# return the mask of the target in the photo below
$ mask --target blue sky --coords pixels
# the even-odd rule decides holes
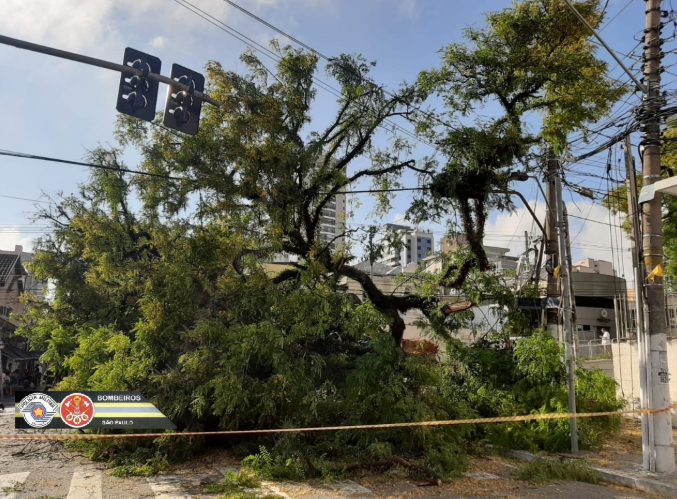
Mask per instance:
[[[485,12],[509,6],[508,0],[479,0],[472,2],[440,0],[238,0],[240,4],[327,55],[358,52],[378,62],[372,77],[394,89],[402,80],[413,81],[421,70],[439,66],[439,48],[462,39],[463,27],[483,24]],[[120,62],[126,46],[149,52],[161,58],[165,75],[174,62],[199,71],[209,59],[219,60],[227,70],[244,70],[238,58],[247,46],[170,0],[4,0],[0,34]],[[0,61],[3,77],[0,82],[5,118],[0,125],[0,149],[78,160],[99,144],[113,143],[112,131],[116,115],[115,107],[119,74],[0,45]],[[0,156],[0,195],[38,199],[42,194],[73,193],[89,174],[86,168]],[[41,225],[31,227],[30,214],[35,210],[33,203],[0,196],[0,249],[11,249],[16,243],[29,247]],[[644,27],[644,1],[610,0],[607,20],[627,8],[602,32],[609,45],[626,54],[636,45],[633,35]],[[533,229],[529,215],[519,208],[514,214],[491,214],[486,243],[511,248],[512,255],[523,251],[523,231]],[[611,260],[609,227],[571,219],[571,233],[575,236],[574,259],[586,256]],[[266,46],[276,34],[220,0],[191,0],[195,5]],[[314,112],[316,127],[320,127],[330,119],[335,109],[334,97],[320,89]],[[588,205],[577,196],[570,200],[569,213],[609,221],[605,209]],[[383,221],[394,221],[404,213],[410,196],[402,193],[393,201],[393,210]],[[533,203],[538,192],[533,183],[517,186]],[[371,201],[365,198],[353,221],[364,222]],[[161,88],[157,106],[164,106],[165,87]],[[421,144],[415,154],[430,154],[430,149]],[[611,74],[618,79],[624,76],[618,67]],[[542,214],[542,198],[536,210]],[[602,50],[599,56],[610,59]]]

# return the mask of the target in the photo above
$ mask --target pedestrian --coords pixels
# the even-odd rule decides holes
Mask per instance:
[[[36,386],[37,388],[40,384],[42,379],[43,373],[43,369],[41,364],[38,364],[36,369],[37,371],[37,379]]]
[[[603,350],[605,353],[610,349],[611,341],[610,335],[609,331],[605,328],[602,328],[601,345],[602,343]]]
[[[12,394],[13,395],[18,388],[19,386],[19,372],[15,370],[15,371],[11,373],[10,378],[10,394]]]

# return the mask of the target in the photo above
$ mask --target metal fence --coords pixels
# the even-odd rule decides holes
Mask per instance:
[[[592,359],[595,358],[612,358],[612,344],[618,343],[618,339],[611,339],[604,345],[603,340],[599,339],[594,340],[578,341],[576,346],[578,358]]]

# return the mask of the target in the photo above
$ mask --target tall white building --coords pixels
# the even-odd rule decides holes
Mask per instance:
[[[386,224],[386,226],[397,231],[401,237],[403,245],[401,249],[397,250],[388,246],[385,250],[384,255],[377,262],[392,266],[405,266],[413,263],[418,264],[425,258],[430,255],[434,254],[434,237],[432,233],[407,226],[392,224]]]
[[[333,252],[346,242],[344,234],[345,230],[346,206],[347,197],[345,193],[337,193],[325,206],[322,210],[320,221],[318,228],[319,236],[320,241],[331,242],[330,247]],[[296,255],[290,255],[286,253],[277,253],[271,257],[271,263],[298,263],[300,258]]]
[[[342,193],[338,193],[333,197],[331,201],[326,204],[322,211],[322,215],[320,221],[320,240],[329,242],[332,241],[330,249],[335,250],[344,243],[345,239],[343,235],[345,228],[346,202],[346,194]]]

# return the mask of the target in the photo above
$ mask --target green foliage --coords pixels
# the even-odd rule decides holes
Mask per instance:
[[[544,484],[562,481],[576,481],[594,484],[599,483],[599,473],[589,467],[584,461],[572,459],[559,460],[543,458],[536,458],[526,462],[515,469],[513,475],[516,479],[526,481],[533,484]]]
[[[501,348],[500,344],[484,340],[471,346],[457,345],[454,349],[449,366],[459,375],[457,379],[463,394],[481,416],[488,417],[528,414],[569,413],[566,383],[566,371],[562,359],[562,347],[546,331],[538,330],[531,333],[523,333],[526,337],[518,341],[515,348]],[[504,448],[553,451],[566,451],[570,444],[568,419],[563,418],[482,426],[477,428],[478,436]],[[617,398],[615,381],[597,369],[577,369],[576,374],[577,411],[582,412],[599,412],[616,411],[624,408],[624,401]],[[579,444],[580,448],[592,448],[600,445],[605,437],[617,431],[620,423],[620,417],[584,418],[578,421]]]
[[[279,499],[281,496],[270,494],[263,495],[257,490],[261,484],[258,474],[252,468],[244,468],[236,472],[229,470],[221,483],[208,485],[206,489],[210,492],[223,494],[223,499]]]
[[[258,454],[249,456],[243,460],[242,464],[246,468],[256,471],[259,476],[280,480],[303,480],[306,475],[305,465],[299,457],[290,457],[286,458],[278,454],[274,456],[263,446],[261,446]]]
[[[443,61],[441,69],[423,72],[418,80],[424,90],[439,93],[451,110],[467,114],[491,100],[500,104],[506,115],[494,123],[509,122],[511,127],[504,132],[505,138],[512,132],[516,137],[522,132],[517,120],[528,112],[545,112],[540,136],[561,152],[565,144],[567,134],[583,124],[595,121],[605,114],[627,89],[619,88],[606,76],[607,64],[596,57],[596,49],[589,31],[574,15],[563,0],[547,1],[525,0],[501,11],[488,13],[486,28],[467,28],[464,35],[470,44],[452,44],[442,49]],[[574,1],[576,8],[594,27],[604,19],[598,0]]]
[[[30,268],[38,279],[55,282],[53,301],[31,304],[20,332],[53,363],[62,390],[135,390],[144,394],[183,431],[257,429],[411,422],[565,409],[561,369],[555,357],[557,349],[540,332],[515,352],[497,346],[533,327],[533,318],[515,311],[515,297],[501,277],[492,275],[481,246],[488,209],[512,206],[504,193],[508,185],[507,171],[543,139],[556,144],[573,128],[603,113],[619,93],[601,77],[606,66],[594,59],[588,37],[557,2],[529,0],[489,17],[486,30],[467,30],[470,46],[453,45],[446,49],[442,69],[421,75],[419,86],[405,84],[392,94],[368,80],[370,64],[361,57],[340,56],[326,66],[342,86],[336,115],[326,130],[310,130],[317,55],[272,44],[281,59],[274,76],[253,53],[244,53],[245,74],[232,73],[213,61],[207,67],[208,93],[224,105],[204,107],[199,134],[180,138],[161,127],[150,128],[127,116],[120,119],[116,133],[121,148],[93,149],[90,160],[109,168],[96,170],[77,195],[65,197],[37,217],[52,224],[53,232],[37,242],[37,254]],[[322,214],[335,194],[369,178],[377,189],[399,187],[402,174],[411,169],[427,183],[438,166],[436,158],[412,159],[412,145],[398,135],[375,136],[390,119],[405,114],[432,93],[440,93],[451,111],[463,116],[496,98],[506,112],[473,126],[460,124],[439,135],[423,122],[419,132],[432,135],[447,163],[436,182],[434,205],[414,204],[411,211],[426,221],[448,216],[449,203],[459,210],[468,245],[444,260],[445,268],[438,276],[420,271],[411,277],[415,292],[405,296],[380,292],[368,275],[352,266],[353,250],[349,245],[334,250],[318,235]],[[444,477],[461,471],[469,438],[498,438],[494,430],[448,426],[264,437],[254,443],[268,445],[249,461],[261,473],[289,478],[304,476],[307,457],[316,460],[324,475],[337,474],[351,460],[400,455],[421,462]],[[200,450],[205,440],[159,438],[152,441],[96,441],[73,444],[94,459],[107,460],[122,474],[154,472],[176,459]],[[454,333],[473,324],[470,312],[445,317],[440,310],[441,285],[459,290],[475,303],[496,302],[502,324],[472,346],[458,345]],[[399,347],[406,326],[401,314],[414,309],[424,311],[424,328],[448,342],[449,362],[439,364],[429,356],[408,356]],[[559,422],[525,425],[524,434],[505,440],[514,445],[558,448],[564,429]],[[142,158],[138,168],[153,176],[128,176],[122,157],[127,147],[136,147]],[[549,114],[539,135],[526,132],[526,114],[548,109]],[[359,304],[341,291],[349,278],[359,283],[369,299]],[[266,262],[281,250],[297,257],[301,263],[274,269]],[[401,244],[393,233],[376,242],[373,231],[366,233],[371,257],[379,256],[378,244]],[[579,2],[587,17],[598,14],[596,1]],[[593,392],[603,381],[595,376],[580,381]],[[378,195],[376,213],[389,208],[389,196]],[[616,398],[604,394],[594,404],[612,406]],[[585,441],[594,443],[605,427],[595,427]]]

